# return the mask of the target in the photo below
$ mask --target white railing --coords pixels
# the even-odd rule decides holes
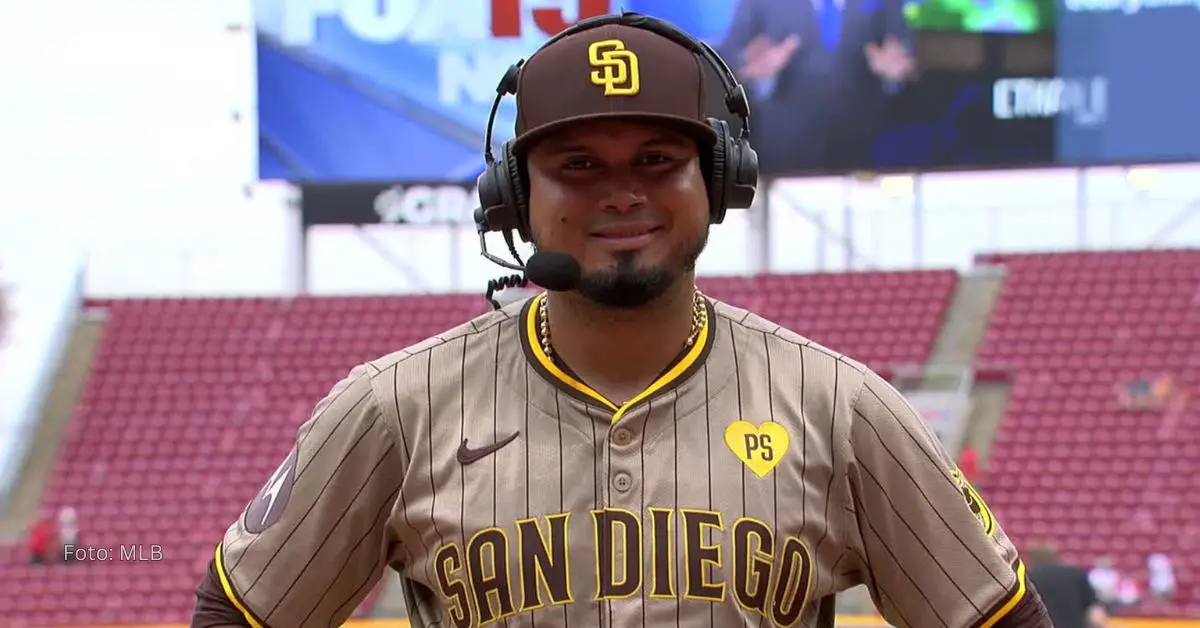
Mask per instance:
[[[852,177],[780,180],[771,185],[767,245],[771,251],[771,270],[786,271],[939,267],[966,270],[979,252],[1200,247],[1200,164],[1186,164],[1148,168],[1045,169],[1020,171],[941,173],[859,179]]]

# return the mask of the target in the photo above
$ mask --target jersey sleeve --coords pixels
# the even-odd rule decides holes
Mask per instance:
[[[388,523],[393,506],[398,499],[403,469],[397,442],[384,423],[369,376],[370,366],[359,366],[333,388],[298,431],[295,444],[227,532],[217,548],[214,562],[223,592],[251,626],[336,626],[347,620],[381,577],[386,566],[398,555],[399,545]]]
[[[852,554],[882,616],[897,627],[997,628],[1013,624],[1019,614],[1011,611],[1037,595],[1029,592],[1019,554],[977,491],[965,479],[927,424],[895,388],[875,374],[869,372],[854,404],[851,421],[848,472],[850,502],[847,506],[855,540]],[[1014,625],[1044,625],[1020,619]]]

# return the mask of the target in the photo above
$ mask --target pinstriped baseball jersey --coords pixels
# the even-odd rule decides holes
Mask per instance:
[[[973,488],[963,479],[923,421],[890,385],[863,366],[743,310],[711,301],[708,322],[694,346],[648,390],[623,405],[604,398],[544,354],[536,337],[539,296],[478,318],[421,344],[355,368],[320,404],[299,433],[295,448],[229,530],[217,551],[217,565],[226,593],[255,626],[324,626],[344,621],[390,565],[417,584],[417,613],[428,626],[833,626],[833,594],[865,582],[885,617],[896,627],[991,627],[1020,601],[1025,591],[1023,569],[1008,538]]]

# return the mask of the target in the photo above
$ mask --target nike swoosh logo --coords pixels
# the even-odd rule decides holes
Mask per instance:
[[[519,432],[514,432],[503,440],[481,447],[473,449],[468,446],[468,440],[464,439],[457,450],[456,457],[458,462],[463,465],[468,465],[482,459],[508,445],[519,436]]]

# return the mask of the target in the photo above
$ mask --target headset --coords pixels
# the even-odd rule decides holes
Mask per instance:
[[[735,137],[725,120],[710,117],[705,120],[718,137],[712,149],[701,156],[708,196],[711,225],[723,222],[728,209],[749,209],[754,201],[759,177],[758,157],[750,142],[750,104],[745,90],[728,65],[712,47],[663,20],[631,12],[582,20],[551,38],[538,49],[542,50],[564,38],[592,29],[615,24],[645,29],[671,40],[704,59],[717,73],[724,91],[724,103],[730,113],[738,118],[740,130]],[[525,243],[531,241],[528,198],[528,183],[521,160],[511,151],[511,141],[501,145],[498,160],[493,153],[493,130],[499,106],[506,95],[516,95],[519,73],[526,60],[520,60],[507,70],[496,89],[497,94],[490,111],[485,138],[484,160],[486,165],[477,182],[480,207],[475,210],[474,217],[480,240],[481,254],[490,261],[508,269],[524,271],[524,265],[517,253],[512,234],[514,229]],[[485,233],[501,231],[509,251],[516,260],[515,265],[487,251]],[[497,306],[491,295],[496,286],[489,285],[487,299]]]

